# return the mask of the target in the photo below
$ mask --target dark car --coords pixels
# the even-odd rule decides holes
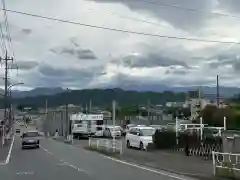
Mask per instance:
[[[40,143],[39,137],[39,133],[36,131],[27,131],[29,132],[24,132],[21,137],[22,139],[22,149],[27,148],[39,148],[39,141]]]
[[[16,129],[16,133],[20,133],[20,129]]]

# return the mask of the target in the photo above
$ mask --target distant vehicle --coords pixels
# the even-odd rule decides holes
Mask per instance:
[[[123,129],[119,126],[106,126],[106,127],[103,132],[103,136],[106,137],[115,137],[113,136],[117,137],[121,137],[122,135],[121,129]]]
[[[144,127],[148,125],[141,124],[136,126],[139,127]]]
[[[155,128],[149,127],[145,126],[147,127],[134,127],[130,128],[129,132],[126,135],[126,140],[127,148],[134,147],[138,148],[142,150],[146,150],[148,145],[148,144],[153,142],[152,137],[152,136],[155,132]]]
[[[16,129],[16,133],[20,133],[20,129]]]
[[[79,138],[84,136],[86,137],[91,136],[95,136],[95,134],[99,131],[103,131],[103,114],[89,114],[77,113],[79,114],[74,114],[70,116],[72,132],[74,138]]]
[[[166,130],[166,127],[165,127],[161,125],[150,125],[150,127],[155,128],[153,129],[162,131]]]
[[[40,144],[39,135],[38,131],[26,131],[28,132],[24,132],[21,137],[22,139],[22,149],[27,148],[39,148],[39,142]]]
[[[132,124],[127,124],[126,127],[123,132],[123,135],[126,135],[131,127],[134,127],[138,125]]]

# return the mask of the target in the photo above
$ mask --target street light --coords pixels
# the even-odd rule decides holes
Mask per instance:
[[[11,90],[11,88],[18,85],[21,85],[24,84],[23,82],[19,82],[19,83],[12,84],[7,87],[7,95],[9,93],[9,95],[8,95],[9,97],[12,98],[12,91]],[[11,102],[9,104],[10,105],[10,112],[9,113],[10,113],[10,116],[12,116],[11,112],[12,113],[12,107],[11,106],[13,106],[11,105]],[[11,100],[11,99],[10,99]],[[12,117],[11,118],[12,118]]]
[[[11,89],[13,86],[22,85],[25,83],[21,82],[19,83],[17,83],[9,85],[7,89],[8,91],[11,90]]]

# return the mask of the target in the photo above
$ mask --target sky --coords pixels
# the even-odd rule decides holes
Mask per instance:
[[[201,85],[212,86],[216,84],[216,75],[219,74],[220,84],[224,86],[240,86],[240,62],[239,58],[240,44],[234,43],[230,44],[180,40],[118,32],[59,22],[7,12],[11,41],[11,46],[4,26],[3,11],[1,11],[1,24],[3,29],[5,41],[9,50],[9,55],[14,55],[13,68],[17,63],[18,70],[10,70],[10,83],[24,82],[24,85],[18,87],[19,89],[43,86],[47,87],[91,88],[138,86],[164,85],[169,86],[184,86]],[[51,17],[97,26],[158,35],[222,41],[240,42],[240,0],[234,0],[133,0],[20,0],[6,0],[7,9]],[[0,74],[3,78],[4,68],[2,65]],[[185,8],[173,8],[177,6]],[[0,81],[0,85],[4,83]]]

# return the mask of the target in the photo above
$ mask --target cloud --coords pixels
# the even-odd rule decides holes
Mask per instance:
[[[77,42],[72,40],[70,44],[71,45],[57,47],[55,48],[50,48],[50,50],[52,53],[64,55],[69,55],[81,60],[96,60],[97,58],[95,54],[92,50],[88,49],[84,49],[80,47],[80,46]]]
[[[25,28],[21,30],[22,33],[28,35],[30,35],[32,32],[32,30],[27,28]]]
[[[171,86],[178,85],[187,85],[202,84],[209,85],[214,84],[216,75],[228,76],[221,81],[222,85],[237,85],[239,73],[239,45],[201,42],[153,37],[105,30],[47,20],[42,20],[37,18],[13,14],[9,12],[8,17],[11,31],[12,47],[20,70],[18,76],[16,71],[11,71],[11,81],[24,81],[25,85],[30,87],[37,86],[49,86],[74,87],[80,88],[112,86],[116,84],[123,86],[127,84],[138,87],[142,86],[167,85]],[[8,8],[15,10],[73,21],[92,25],[154,34],[225,41],[238,41],[240,37],[240,26],[237,19],[224,17],[201,12],[197,12],[167,7],[162,4],[166,4],[213,12],[227,13],[231,15],[239,15],[238,2],[218,0],[159,0],[154,2],[142,0],[96,0],[86,1],[72,0],[70,4],[65,0],[34,0],[23,0],[21,1],[8,1]],[[101,9],[100,13],[88,9]],[[155,23],[147,23],[143,21],[150,21]],[[19,59],[27,60],[31,61],[19,61]],[[12,56],[12,50],[8,54]],[[143,19],[141,21],[135,19]]]
[[[165,57],[159,54],[147,54],[143,55],[128,55],[119,60],[118,61],[118,62],[123,63],[124,66],[127,66],[133,68],[152,68],[162,66],[160,67],[178,66],[188,67],[186,63],[184,62],[169,58],[170,57]],[[115,62],[116,64],[116,61]]]
[[[189,69],[185,68],[181,68],[171,67],[170,68],[166,70],[165,74],[168,75],[166,74],[179,75],[185,75],[189,73]]]
[[[179,28],[186,30],[195,29],[203,27],[208,20],[210,20],[211,16],[210,16],[205,13],[183,10],[176,8],[171,7],[171,6],[184,7],[182,8],[192,9],[196,9],[210,11],[214,5],[213,1],[205,0],[180,0],[182,1],[172,0],[167,1],[165,0],[152,1],[142,0],[139,1],[135,0],[91,0],[96,2],[105,3],[121,3],[125,5],[131,9],[131,10],[136,11],[140,13],[146,13],[151,14],[158,18],[167,22],[174,26],[174,27]]]
[[[14,69],[25,70],[29,70],[34,68],[38,66],[39,64],[38,62],[34,61],[16,61],[18,62],[13,64],[10,66]]]
[[[86,87],[93,81],[100,76],[104,75],[104,67],[94,66],[90,68],[77,69],[75,68],[67,68],[55,67],[45,63],[39,65],[36,71],[32,72],[32,76],[25,76],[26,80],[30,82],[34,86],[38,86],[36,85],[43,86],[53,87],[60,86],[68,86],[82,88]]]

